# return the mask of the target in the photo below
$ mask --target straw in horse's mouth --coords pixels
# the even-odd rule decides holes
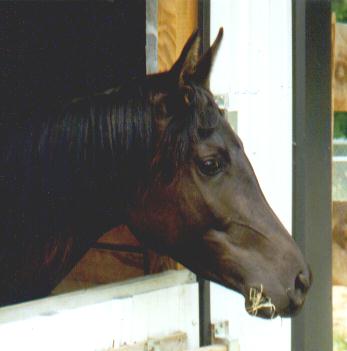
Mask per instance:
[[[249,293],[249,298],[250,304],[251,305],[246,308],[247,312],[251,314],[252,315],[257,316],[259,310],[268,310],[271,314],[271,319],[275,317],[276,309],[275,305],[271,302],[271,298],[267,297],[263,295],[263,286],[261,283],[260,288],[250,288]]]

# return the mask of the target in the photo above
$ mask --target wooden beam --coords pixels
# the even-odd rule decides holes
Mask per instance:
[[[172,65],[178,57],[186,41],[192,32],[197,28],[198,10],[198,5],[197,0],[160,0],[158,3],[158,57],[159,71],[164,71],[170,69]]]
[[[333,75],[332,79],[333,85],[334,109],[336,111],[347,111],[347,24],[337,23],[334,25],[333,23],[333,33],[335,31],[335,40],[334,45],[332,48],[334,56],[333,59]]]

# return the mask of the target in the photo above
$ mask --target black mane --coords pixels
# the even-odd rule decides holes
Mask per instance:
[[[14,123],[11,128],[6,128],[6,137],[2,139],[1,176],[2,205],[6,206],[8,212],[2,219],[13,217],[13,213],[17,214],[14,219],[18,221],[18,216],[28,216],[41,222],[44,215],[50,221],[49,225],[64,226],[72,214],[83,208],[85,213],[92,213],[99,210],[108,212],[111,219],[122,217],[132,193],[139,185],[156,177],[168,182],[172,179],[180,164],[189,158],[192,144],[213,130],[216,124],[216,107],[211,94],[204,89],[193,84],[176,90],[161,87],[166,75],[158,74],[141,81],[132,81],[128,85],[102,93],[72,101],[60,112],[29,119],[20,125]],[[154,126],[159,120],[164,120],[168,126],[161,137]],[[45,209],[36,209],[35,203],[48,204]]]

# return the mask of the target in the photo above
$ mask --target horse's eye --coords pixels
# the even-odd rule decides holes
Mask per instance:
[[[219,173],[223,168],[222,162],[220,160],[213,158],[209,158],[211,159],[201,160],[198,164],[199,168],[202,173],[208,176],[213,176]]]

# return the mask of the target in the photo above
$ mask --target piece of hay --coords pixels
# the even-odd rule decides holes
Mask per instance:
[[[263,286],[261,283],[260,287],[260,291],[258,288],[250,288],[249,295],[249,300],[251,304],[248,308],[247,306],[247,311],[252,315],[257,316],[258,311],[264,309],[269,309],[271,313],[271,319],[274,318],[276,312],[276,308],[274,304],[271,302],[271,298],[263,296]]]

